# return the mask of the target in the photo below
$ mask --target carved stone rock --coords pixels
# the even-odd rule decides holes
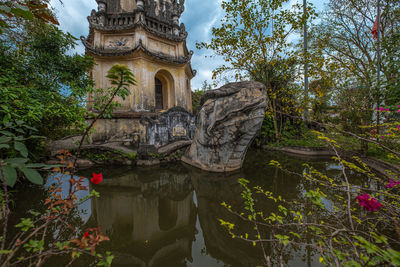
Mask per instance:
[[[195,130],[194,116],[183,108],[178,106],[179,107],[174,107],[160,114],[155,117],[148,117],[143,115],[141,120],[142,124],[146,125],[146,137],[148,144],[153,145],[157,148],[179,141],[185,141],[192,140],[194,136]]]
[[[227,172],[236,170],[241,168],[247,150],[251,142],[261,127],[265,114],[265,109],[267,106],[265,87],[262,83],[249,81],[228,84],[216,90],[207,91],[204,95],[201,101],[202,107],[197,117],[196,126],[196,130],[193,142],[190,148],[181,159],[186,163],[205,170],[215,172]]]

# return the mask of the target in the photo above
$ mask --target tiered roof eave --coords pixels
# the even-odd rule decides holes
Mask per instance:
[[[144,9],[139,7],[131,12],[107,13],[105,9],[99,8],[99,11],[92,10],[91,15],[87,18],[89,23],[90,31],[88,37],[81,36],[82,42],[86,49],[86,53],[98,57],[132,57],[142,55],[163,63],[167,63],[177,65],[186,65],[188,74],[193,77],[196,75],[196,71],[192,69],[190,62],[193,55],[193,51],[188,51],[186,44],[187,33],[185,29],[185,25],[182,23],[178,26],[178,19],[183,10],[183,4],[175,2],[175,6],[171,6],[167,14],[157,14],[152,10],[153,6],[147,6]],[[112,48],[98,47],[94,43],[94,36],[95,32],[106,33],[130,33],[142,29],[151,35],[170,42],[183,43],[184,49],[184,56],[173,56],[157,51],[152,51],[145,46],[141,39],[132,47],[120,47]],[[102,4],[106,2],[104,0],[97,1]]]

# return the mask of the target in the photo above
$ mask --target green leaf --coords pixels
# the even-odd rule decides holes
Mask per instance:
[[[27,129],[29,129],[33,131],[39,131],[35,128],[27,125],[21,125]]]
[[[40,212],[36,212],[32,210],[30,210],[29,213],[35,216],[38,216],[42,214]]]
[[[7,143],[10,141],[11,141],[12,138],[11,137],[1,136],[0,139],[0,144]]]
[[[24,165],[28,168],[41,168],[50,166],[50,168],[53,166],[55,166],[55,165],[49,166],[51,165],[47,165],[42,163],[32,163]],[[57,165],[58,166],[64,166],[62,165]]]
[[[3,168],[6,180],[6,184],[11,187],[13,187],[15,184],[17,178],[17,174],[16,169],[10,166],[3,166]]]
[[[46,165],[42,168],[47,170],[48,169],[52,169],[58,167],[65,167],[65,165],[59,164],[56,164],[52,165]]]
[[[15,16],[25,18],[23,19],[29,20],[33,20],[34,18],[33,14],[28,10],[24,10],[21,8],[12,8],[11,11]]]
[[[5,131],[4,130],[0,131],[0,132],[2,135],[11,136],[16,136],[14,134],[8,131]]]
[[[26,163],[29,159],[25,158],[8,158],[10,159],[5,159],[4,162],[7,163],[19,165]]]
[[[5,149],[3,148],[8,149],[9,149],[10,146],[7,144],[0,144],[0,149]]]
[[[14,148],[18,151],[20,152],[20,153],[23,157],[27,157],[28,155],[28,151],[26,147],[23,143],[19,142],[15,142],[14,144]]]
[[[43,179],[41,175],[36,170],[27,168],[26,167],[22,167],[21,170],[29,181],[33,182],[31,183],[42,185],[43,183]]]
[[[16,228],[21,228],[22,231],[25,232],[34,227],[34,225],[31,219],[29,218],[21,218],[21,222],[20,223],[15,225]]]

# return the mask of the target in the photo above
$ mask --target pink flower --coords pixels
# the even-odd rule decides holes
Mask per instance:
[[[382,107],[380,107],[380,111],[383,111],[385,109]]]
[[[91,178],[91,182],[94,184],[98,184],[103,180],[103,176],[102,173],[96,174],[97,173],[93,173],[93,177]]]
[[[400,185],[400,181],[396,181],[396,182],[392,180],[389,180],[389,184],[386,184],[385,187],[388,188],[392,188],[398,185],[399,183]]]
[[[378,202],[375,198],[371,197],[369,194],[365,193],[363,195],[355,197],[358,203],[364,210],[371,211],[378,211],[382,206],[382,204]]]
[[[85,238],[89,237],[89,233],[87,232],[85,232],[83,236]]]

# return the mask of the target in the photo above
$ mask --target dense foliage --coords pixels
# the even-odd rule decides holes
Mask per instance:
[[[58,23],[48,8],[47,1],[2,1],[0,5],[0,32],[3,33],[0,39],[0,176],[1,183],[0,200],[0,261],[2,266],[41,266],[54,256],[68,255],[65,265],[69,266],[83,254],[91,257],[88,264],[97,264],[97,266],[110,266],[114,256],[107,252],[101,255],[96,248],[101,242],[107,241],[108,237],[101,233],[100,227],[84,229],[77,213],[79,205],[99,195],[96,191],[91,190],[86,178],[75,176],[77,161],[84,140],[88,135],[97,119],[102,118],[115,107],[114,97],[125,98],[129,93],[128,86],[136,84],[133,75],[126,66],[116,65],[110,69],[107,76],[110,80],[112,86],[107,89],[110,94],[102,97],[95,102],[96,113],[90,115],[93,119],[88,126],[85,122],[86,111],[84,104],[86,94],[92,90],[92,81],[88,78],[87,73],[93,65],[93,60],[84,56],[70,54],[70,50],[74,47],[76,39],[68,33],[64,33],[54,25]],[[10,188],[27,180],[32,183],[42,185],[44,181],[42,174],[50,168],[56,183],[47,187],[47,197],[43,207],[30,211],[14,225],[10,223],[12,214],[13,194]],[[70,133],[84,131],[75,158],[67,151],[60,151],[57,157],[59,164],[53,166],[35,162],[36,157],[32,156],[41,148],[35,140],[61,137]],[[92,184],[99,184],[102,180],[102,174],[93,173]],[[68,183],[69,194],[63,194],[63,183]],[[77,192],[89,191],[84,198],[78,198]]]
[[[98,193],[90,188],[85,177],[75,177],[77,162],[83,143],[97,119],[103,118],[104,114],[108,111],[115,97],[125,98],[129,93],[128,86],[136,84],[132,73],[127,66],[115,65],[109,71],[107,77],[112,85],[109,89],[111,94],[106,101],[98,104],[99,111],[93,117],[93,121],[86,127],[74,158],[68,151],[60,151],[56,158],[60,161],[58,165],[49,165],[37,163],[31,163],[29,157],[29,150],[24,143],[37,136],[33,135],[37,130],[20,120],[9,122],[3,122],[4,127],[0,127],[0,176],[2,187],[0,194],[1,212],[0,261],[3,266],[17,266],[21,264],[28,264],[32,266],[40,266],[54,256],[70,255],[71,257],[66,264],[69,266],[83,254],[93,256],[98,266],[110,266],[113,258],[109,252],[102,254],[96,252],[96,248],[101,242],[110,240],[100,231],[100,227],[91,228],[84,230],[81,223],[77,223],[77,226],[72,226],[71,222],[79,219],[77,212],[79,205],[93,197],[99,197]],[[10,230],[9,219],[10,221],[12,199],[10,197],[9,187],[14,187],[17,182],[24,182],[24,178],[33,183],[43,185],[43,179],[39,170],[51,169],[55,178],[55,184],[48,187],[48,196],[44,204],[45,210],[30,211],[26,218],[19,218],[20,222],[14,226],[18,230],[15,234]],[[100,183],[103,179],[102,174],[94,173],[90,181],[94,184]],[[68,183],[69,193],[65,196],[63,192],[63,183]],[[84,198],[78,198],[77,193],[81,191],[89,191]]]
[[[381,78],[379,84],[377,76],[378,54],[378,43],[371,33],[377,14],[377,1],[355,0],[348,1],[340,0],[331,0],[322,14],[320,22],[314,25],[311,31],[311,38],[310,61],[311,69],[310,73],[312,79],[322,79],[334,92],[335,97],[332,102],[342,109],[340,113],[344,127],[354,132],[362,133],[359,129],[359,125],[370,124],[376,115],[379,121],[379,114],[374,114],[374,108],[383,104],[394,107],[398,102],[400,93],[398,83],[400,79],[398,61],[399,41],[399,26],[400,20],[398,14],[400,8],[398,1],[386,0],[381,2],[381,71]]]
[[[388,172],[384,174],[377,174],[360,158],[356,156],[344,159],[338,151],[341,149],[335,140],[330,139],[321,133],[317,133],[320,139],[328,143],[336,154],[335,160],[340,164],[342,175],[331,177],[317,170],[308,164],[303,164],[303,172],[295,174],[309,182],[309,187],[303,189],[304,193],[299,199],[283,199],[280,195],[264,189],[258,186],[250,185],[246,179],[238,179],[243,188],[242,197],[244,201],[243,208],[233,208],[231,203],[222,203],[228,210],[242,220],[254,226],[254,231],[245,232],[233,222],[220,219],[221,225],[226,228],[232,237],[243,240],[261,248],[266,266],[287,264],[284,259],[291,258],[286,256],[299,249],[318,256],[320,263],[329,266],[398,266],[400,262],[400,253],[398,249],[400,244],[399,218],[400,214],[399,172]],[[350,172],[359,174],[365,178],[360,181],[350,181],[348,177]],[[271,165],[284,172],[288,166],[282,166],[278,161],[270,161]],[[264,212],[262,206],[267,204],[274,206],[272,211]],[[400,152],[395,152],[391,155],[400,163]]]
[[[0,18],[2,35],[0,39],[0,116],[4,123],[15,120],[20,120],[39,130],[38,134],[50,138],[58,138],[70,133],[75,132],[84,126],[84,119],[85,115],[84,102],[87,93],[91,88],[92,83],[87,74],[94,62],[88,57],[69,53],[75,47],[77,39],[68,33],[62,32],[57,26],[57,21],[48,5],[48,1],[5,1],[0,4]]]
[[[304,22],[316,16],[312,7],[308,8],[305,16],[301,5],[297,4],[291,6],[285,1],[246,0],[244,1],[223,1],[222,5],[225,15],[220,26],[212,29],[213,38],[210,43],[201,42],[197,44],[198,48],[212,49],[216,54],[223,57],[226,64],[213,71],[214,77],[226,73],[233,73],[234,79],[252,78],[264,83],[268,91],[268,119],[272,121],[275,140],[280,140],[282,125],[282,116],[278,113],[284,111],[290,113],[285,107],[294,107],[293,97],[295,89],[291,85],[295,77],[293,73],[296,67],[295,61],[296,55],[289,41],[290,37],[301,29]]]
[[[69,55],[68,51],[75,46],[75,38],[69,34],[64,33],[55,26],[38,21],[23,25],[23,34],[18,42],[5,38],[0,41],[0,114],[4,122],[17,119],[39,129],[39,134],[51,138],[58,138],[82,127],[85,115],[84,101],[86,94],[91,88],[91,81],[86,74],[93,64],[92,60],[84,56],[76,55]]]
[[[333,266],[353,266],[400,265],[399,243],[399,173],[394,171],[378,175],[372,172],[370,166],[358,157],[349,156],[360,150],[361,156],[370,155],[371,147],[385,156],[385,160],[399,165],[400,107],[399,25],[399,1],[381,0],[381,36],[379,44],[371,33],[377,14],[377,2],[366,0],[330,0],[317,21],[312,6],[305,9],[299,4],[290,6],[290,1],[256,0],[240,1],[222,1],[222,7],[225,15],[220,26],[212,29],[213,37],[209,43],[198,43],[198,48],[210,49],[224,58],[226,64],[216,69],[213,76],[232,70],[237,80],[250,78],[266,84],[269,105],[260,135],[256,140],[260,145],[276,141],[290,145],[323,146],[334,151],[343,175],[339,177],[328,177],[306,164],[299,176],[310,181],[313,190],[304,191],[304,198],[294,201],[287,201],[258,187],[251,187],[245,179],[239,181],[243,187],[244,210],[233,210],[229,203],[222,203],[226,208],[243,220],[254,225],[254,233],[244,233],[233,223],[221,219],[221,223],[233,237],[245,240],[259,246],[264,252],[265,265],[283,265],[283,255],[291,252],[290,248],[312,250],[320,256],[320,263]],[[288,37],[294,32],[303,34],[302,30],[307,22],[309,29],[309,50],[303,49],[303,40],[291,44]],[[263,210],[257,208],[258,198],[256,193],[276,203],[276,210],[270,214],[263,214]],[[362,186],[351,183],[347,178],[347,172],[358,172],[365,176],[366,182]],[[303,85],[304,64],[308,62],[310,85],[308,91]],[[379,45],[381,49],[380,80],[377,71]],[[273,160],[272,165],[279,169],[286,169]],[[309,128],[318,128],[326,133],[313,132]],[[271,255],[266,255],[267,247],[271,248]],[[295,143],[296,138],[305,139]]]

